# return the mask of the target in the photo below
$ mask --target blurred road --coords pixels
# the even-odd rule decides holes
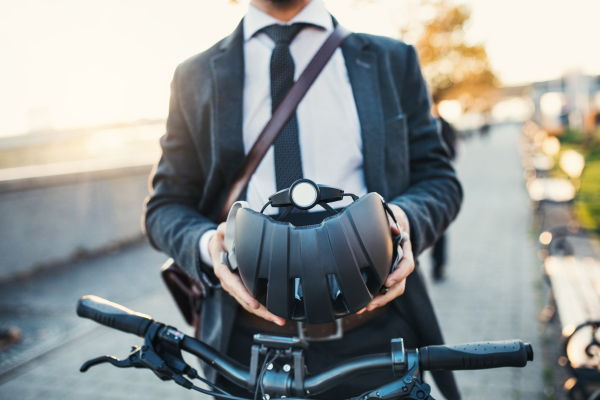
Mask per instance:
[[[75,303],[82,294],[95,294],[149,315],[189,332],[159,278],[159,267],[167,257],[154,251],[144,242],[118,252],[38,274],[25,281],[0,288],[0,326],[17,325],[23,332],[24,338],[20,344],[0,354],[0,396],[1,400],[56,399],[126,399],[204,398],[170,383],[163,383],[147,371],[118,369],[104,365],[82,374],[77,371],[83,361],[104,354],[124,357],[132,344],[140,344],[140,339],[101,327],[90,321],[76,318]],[[539,263],[534,259],[535,251],[528,235],[530,215],[516,146],[520,128],[514,124],[494,128],[486,141],[475,137],[463,146],[457,165],[465,191],[465,201],[460,216],[450,230],[449,243],[450,252],[446,280],[439,284],[430,284],[430,291],[448,343],[519,338],[533,343],[536,352],[540,347],[537,330],[535,285]],[[542,362],[539,357],[525,369],[504,369],[456,374],[465,399],[505,400],[510,399],[543,399]],[[430,276],[429,253],[421,257],[423,275]]]

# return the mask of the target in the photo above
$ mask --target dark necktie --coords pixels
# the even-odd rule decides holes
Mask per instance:
[[[301,23],[297,23],[290,25],[272,25],[262,29],[276,44],[271,56],[270,69],[272,109],[272,114],[283,100],[294,83],[295,65],[289,49],[290,43],[299,32],[311,24]],[[295,111],[275,141],[274,146],[276,185],[278,191],[289,187],[297,180],[303,178],[297,115]]]

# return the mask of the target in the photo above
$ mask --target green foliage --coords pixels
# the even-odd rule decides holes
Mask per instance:
[[[587,153],[585,157],[587,162],[596,161],[600,161],[600,141],[596,137],[587,147],[589,152]]]
[[[600,135],[586,134],[579,130],[571,129],[567,129],[562,135],[558,136],[559,142],[560,140],[562,150],[573,149],[579,152],[585,156],[586,162],[600,160]]]
[[[590,161],[586,156],[586,167],[583,173],[577,201],[575,205],[575,213],[582,226],[587,229],[594,230],[600,233],[600,158]]]
[[[556,177],[560,177],[567,178],[566,174],[560,169],[558,162],[563,152],[567,150],[575,150],[584,156],[586,161],[585,168],[579,182],[579,187],[574,209],[575,216],[584,228],[590,230],[600,233],[600,136],[587,134],[579,130],[571,129],[567,129],[562,135],[558,137],[561,143],[561,152],[555,158],[556,163],[552,175]]]
[[[568,129],[558,138],[561,142],[561,150],[573,149],[584,155],[586,162],[585,168],[581,177],[580,185],[574,209],[575,215],[584,228],[600,233],[600,137],[592,135],[587,135],[582,132],[577,130]],[[559,153],[557,160],[561,157]]]
[[[579,145],[583,144],[585,137],[584,133],[578,130],[568,129],[561,135],[557,138],[560,140],[561,144],[579,144]]]
[[[553,388],[554,382],[554,371],[552,367],[550,366],[545,366],[543,372],[543,376],[544,382],[547,388]],[[548,400],[555,400],[555,396],[553,394],[549,394],[544,396]],[[547,339],[547,337],[546,336],[542,337]],[[547,344],[544,345],[547,346]]]

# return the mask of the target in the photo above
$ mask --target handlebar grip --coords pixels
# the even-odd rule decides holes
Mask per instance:
[[[132,311],[122,306],[93,295],[89,295],[79,298],[77,306],[77,315],[81,317],[88,318],[106,326],[125,332],[134,334],[138,336],[143,337],[153,320],[150,316]]]
[[[510,341],[487,342],[483,342],[460,345],[448,346],[430,346],[419,349],[420,366],[424,370],[470,370],[507,367],[525,367],[528,361],[533,361],[533,350],[530,343],[525,344],[520,340],[508,340]]]

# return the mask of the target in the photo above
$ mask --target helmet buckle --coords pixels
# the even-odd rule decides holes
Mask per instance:
[[[337,340],[343,338],[343,330],[342,319],[337,319],[333,322],[336,324],[336,328],[335,332],[331,335],[323,337],[314,337],[306,335],[305,322],[297,322],[298,337],[303,340],[311,342],[321,342],[326,341]]]

